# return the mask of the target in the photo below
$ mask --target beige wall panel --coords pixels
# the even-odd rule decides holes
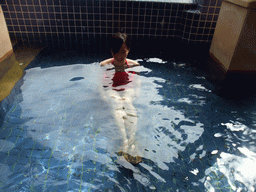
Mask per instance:
[[[210,50],[210,54],[211,53],[222,63],[226,70],[228,70],[231,61],[237,44],[239,39],[240,34],[242,30],[244,22],[245,19],[247,14],[247,10],[242,7],[239,6],[229,2],[223,1],[221,6],[221,10],[219,16],[212,43]]]
[[[232,70],[246,70],[244,71],[256,70],[256,11],[249,11],[245,22],[244,27],[240,36],[240,38],[236,49],[229,69]]]
[[[0,62],[4,60],[5,58],[6,57],[12,53],[12,46],[9,35],[5,20],[3,12],[1,5],[0,6],[0,37]]]

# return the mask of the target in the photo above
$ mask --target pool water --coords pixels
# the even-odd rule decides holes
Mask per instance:
[[[26,68],[24,77],[18,82],[10,95],[1,102],[0,135],[0,191],[133,191],[254,191],[256,186],[256,150],[255,146],[256,132],[255,122],[256,112],[256,105],[254,96],[238,100],[230,100],[222,98],[214,93],[214,86],[206,80],[204,72],[196,69],[188,63],[168,61],[153,57],[143,58],[137,58],[141,66],[128,69],[136,72],[133,86],[128,87],[133,93],[126,97],[133,106],[133,121],[128,127],[132,129],[131,134],[135,153],[142,158],[142,162],[135,164],[129,162],[119,152],[124,144],[120,122],[116,114],[117,104],[114,97],[108,91],[122,95],[122,91],[113,91],[111,86],[103,88],[104,80],[103,75],[108,71],[106,67],[100,67],[99,62],[108,57],[72,55],[68,53],[59,53],[45,54],[41,52],[37,58]]]

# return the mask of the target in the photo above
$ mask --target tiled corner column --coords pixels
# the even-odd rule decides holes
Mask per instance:
[[[222,4],[217,25],[215,31],[210,50],[210,63],[220,68],[221,74],[214,74],[224,79],[231,79],[227,82],[236,86],[247,86],[247,83],[253,84],[247,81],[255,81],[256,69],[256,30],[256,21],[255,23],[256,14],[255,10],[256,6],[256,0],[225,0]],[[240,83],[236,85],[233,84]]]
[[[210,44],[212,40],[218,17],[222,0],[197,0],[197,8],[188,10],[185,10],[182,15],[180,27],[180,35],[183,41],[192,44],[198,45],[198,44],[202,45],[203,44],[210,45]]]
[[[9,35],[6,24],[4,17],[3,11],[1,5],[0,6],[0,38],[0,62],[4,60],[7,57],[13,52],[12,46]],[[1,69],[1,65],[0,68],[0,74],[2,73]]]

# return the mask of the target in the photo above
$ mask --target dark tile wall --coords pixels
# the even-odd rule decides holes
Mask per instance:
[[[45,46],[77,46],[87,44],[96,39],[104,39],[116,32],[125,32],[129,35],[139,38],[150,37],[165,39],[171,37],[180,38],[185,42],[199,42],[210,43],[212,39],[221,3],[221,0],[195,0],[196,3],[190,4],[164,2],[160,2],[100,0],[6,0],[1,4],[3,9],[10,36],[13,41],[19,41],[39,44]]]

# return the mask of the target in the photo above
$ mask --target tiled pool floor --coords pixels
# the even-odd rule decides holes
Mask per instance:
[[[142,157],[142,162],[136,165],[130,163],[117,153],[121,148],[123,142],[119,125],[114,117],[114,101],[107,93],[102,86],[104,69],[99,67],[99,61],[106,58],[100,57],[71,56],[65,53],[54,53],[50,55],[45,55],[41,53],[25,71],[25,76],[18,82],[10,95],[1,103],[0,152],[0,191],[215,191],[254,191],[256,178],[256,167],[254,163],[256,158],[255,138],[256,134],[255,123],[256,111],[255,97],[250,97],[239,101],[223,99],[213,93],[214,87],[206,80],[203,72],[195,69],[187,63],[169,61],[165,62],[160,58],[138,58],[142,66],[131,69],[140,73],[135,76],[136,86],[132,87],[135,93],[133,104],[137,115],[137,123],[133,125],[135,151]]]

